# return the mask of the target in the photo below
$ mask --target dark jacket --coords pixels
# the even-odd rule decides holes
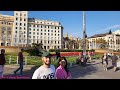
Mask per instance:
[[[108,56],[106,54],[106,59],[105,60],[108,66]],[[104,54],[102,57],[102,63],[103,65],[103,60]]]
[[[110,58],[112,59],[112,63],[116,63],[118,59],[119,58],[115,55],[114,55]]]
[[[5,55],[4,54],[0,54],[0,65],[5,65],[6,61],[5,59]]]
[[[18,59],[19,63],[23,63],[23,56],[22,52],[19,52],[18,57]]]

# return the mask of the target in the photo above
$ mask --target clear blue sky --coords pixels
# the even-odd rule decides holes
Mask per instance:
[[[82,11],[29,11],[29,17],[34,18],[32,17],[46,20],[60,21],[64,28],[64,35],[65,35],[67,31],[69,35],[72,34],[73,36],[77,36],[82,38]],[[90,36],[96,34],[107,32],[111,29],[113,31],[120,29],[120,11],[86,11],[86,32],[88,36]],[[13,15],[13,11],[0,11],[0,13],[9,15]]]

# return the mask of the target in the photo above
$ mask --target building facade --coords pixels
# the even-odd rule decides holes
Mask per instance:
[[[28,12],[26,11],[14,11],[14,19],[13,32],[13,46],[26,46],[28,42],[28,38],[27,40],[28,36]]]
[[[63,29],[62,25],[58,22],[54,21],[43,20],[31,18],[29,18],[28,21],[28,31],[29,35],[28,33],[29,36],[28,41],[30,45],[33,43],[41,43],[43,44],[43,48],[47,50],[50,49],[59,49],[63,48],[63,41],[62,43],[63,39]]]
[[[115,50],[120,50],[120,32],[118,32],[118,30],[114,32],[113,31],[110,35],[110,33],[100,34],[95,35],[88,38],[87,39],[89,42],[89,47],[90,51],[92,49],[100,49],[103,44],[105,47],[105,48]]]
[[[0,45],[3,46],[12,46],[13,38],[12,40],[13,36],[12,38],[13,34],[13,29],[14,17],[13,16],[5,15],[1,15],[0,13]]]
[[[63,27],[60,22],[55,21],[43,20],[39,19],[31,18],[28,17],[28,11],[14,11],[14,16],[3,15],[0,15],[0,34],[3,35],[0,40],[1,46],[32,46],[32,43],[42,43],[43,49],[47,50],[52,49],[59,49],[63,48]],[[10,40],[10,42],[7,41],[8,37],[9,36]],[[10,32],[11,31],[10,33],[9,31],[9,35],[5,32],[8,32],[8,28]],[[8,18],[9,16],[9,19],[4,19],[6,18]],[[4,36],[3,33],[6,33]],[[4,18],[2,17],[4,16]]]

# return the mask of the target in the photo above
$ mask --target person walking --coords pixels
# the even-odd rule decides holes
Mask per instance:
[[[59,60],[57,69],[56,70],[56,79],[72,79],[71,73],[70,72],[67,67],[67,61],[65,57],[61,57]]]
[[[60,51],[59,50],[57,51],[56,49],[56,59],[60,58],[61,56],[60,55]]]
[[[104,55],[102,57],[102,62],[104,70],[108,71],[107,70],[108,60],[108,57],[106,53],[104,53]]]
[[[117,64],[118,56],[117,58],[116,54],[112,53],[112,55],[111,59],[114,70],[115,73],[117,68]]]
[[[37,68],[33,74],[32,79],[55,79],[56,75],[55,77],[55,66],[51,64],[51,54],[48,52],[43,52],[42,57],[43,65],[41,65],[38,69]]]
[[[3,77],[4,66],[6,62],[5,57],[5,49],[1,49],[0,60],[0,77]]]
[[[20,76],[23,76],[23,58],[24,60],[23,53],[23,49],[21,49],[21,50],[18,54],[18,61],[19,65],[20,65],[18,69],[14,71],[14,75],[16,75],[16,74],[20,69]]]

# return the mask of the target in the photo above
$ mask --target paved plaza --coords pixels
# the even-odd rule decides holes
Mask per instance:
[[[73,67],[69,68],[71,72],[73,79],[119,79],[120,77],[120,70],[118,70],[115,72],[114,72],[110,61],[109,60],[108,71],[103,70],[103,68],[100,60],[94,60],[97,61],[91,64],[89,64],[85,67],[78,65],[74,65]],[[37,69],[35,68],[39,68],[32,65],[26,65],[28,66],[24,66],[24,76],[27,80],[27,78],[30,79],[31,79],[32,76],[34,71]],[[18,68],[18,65],[5,65],[4,76],[6,77],[10,76],[8,77],[14,77],[13,71]],[[19,76],[19,72],[18,75],[16,76]]]

